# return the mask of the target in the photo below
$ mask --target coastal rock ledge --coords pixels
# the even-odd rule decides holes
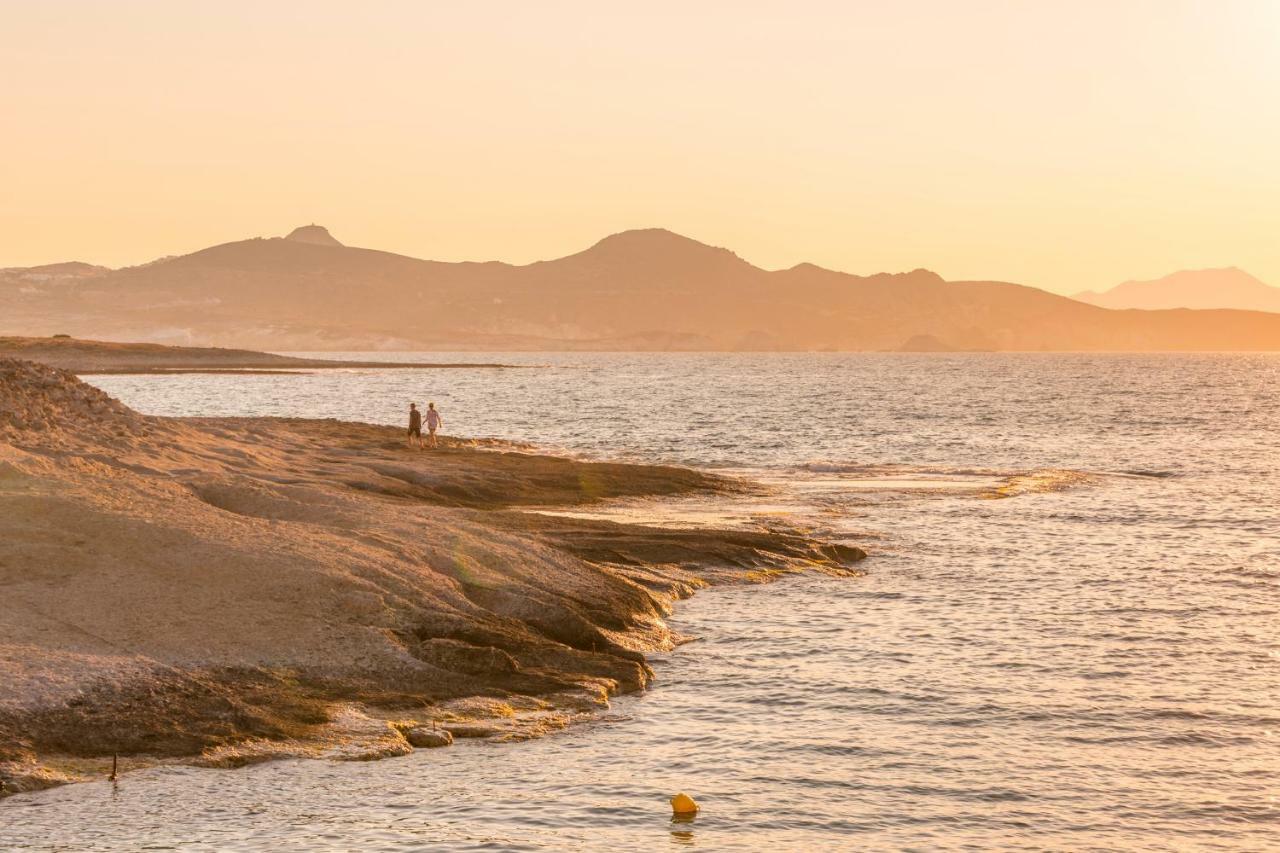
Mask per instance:
[[[0,359],[0,779],[4,794],[107,775],[114,754],[125,769],[172,761],[228,767],[285,755],[372,759],[462,736],[533,737],[600,709],[614,693],[643,689],[653,677],[643,655],[680,642],[663,622],[673,601],[708,583],[765,579],[787,571],[851,572],[862,551],[774,531],[671,530],[528,513],[525,508],[584,504],[609,498],[742,492],[751,485],[682,468],[583,462],[536,455],[499,442],[448,441],[437,452],[408,451],[396,428],[323,420],[246,418],[172,419],[143,416],[63,371],[15,359]]]

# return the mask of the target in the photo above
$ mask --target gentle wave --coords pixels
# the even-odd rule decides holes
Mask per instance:
[[[126,774],[115,796],[105,784],[12,798],[0,805],[0,848],[79,848],[120,838],[163,848],[203,837],[215,848],[641,850],[688,845],[716,850],[963,849],[1266,849],[1276,846],[1280,686],[1275,597],[1280,408],[1257,406],[1280,386],[1280,357],[996,354],[959,362],[850,356],[538,354],[525,359],[565,368],[503,376],[481,371],[280,377],[97,377],[93,380],[137,407],[162,414],[298,414],[399,423],[404,402],[431,394],[453,427],[591,456],[691,464],[767,482],[769,494],[718,505],[659,501],[629,511],[712,524],[789,526],[865,547],[872,555],[863,578],[794,577],[767,587],[714,587],[677,606],[672,627],[701,641],[653,659],[658,681],[646,694],[619,698],[605,717],[542,740],[514,745],[467,743],[368,765],[293,762],[229,772],[186,770]],[[692,823],[672,824],[665,797],[685,789],[704,805]]]

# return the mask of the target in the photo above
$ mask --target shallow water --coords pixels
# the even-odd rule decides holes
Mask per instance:
[[[168,769],[126,775],[116,790],[101,782],[11,798],[0,803],[0,847],[20,849],[522,849],[647,850],[669,845],[710,849],[1262,849],[1280,846],[1280,654],[1279,357],[1264,355],[501,355],[549,367],[528,370],[317,374],[304,376],[103,376],[91,380],[141,410],[164,414],[288,414],[399,422],[406,401],[436,399],[450,432],[522,439],[573,452],[724,468],[767,481],[777,493],[748,501],[637,502],[601,510],[608,515],[689,524],[787,525],[858,543],[873,553],[863,579],[790,578],[769,587],[714,588],[679,606],[674,624],[699,640],[655,661],[659,683],[643,696],[621,698],[603,719],[536,742],[507,745],[472,743],[371,764],[287,762],[235,771]],[[699,798],[704,810],[692,823],[672,824],[664,798],[680,788]]]

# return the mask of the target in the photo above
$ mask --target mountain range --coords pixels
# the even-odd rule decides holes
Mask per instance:
[[[659,228],[621,232],[567,257],[521,265],[493,262],[438,262],[343,245],[321,226],[309,224],[281,238],[254,238],[116,270],[78,263],[0,270],[0,334],[51,335],[225,346],[272,350],[847,350],[1280,350],[1280,314],[1233,310],[1114,311],[1019,284],[993,281],[946,281],[929,270],[858,276],[804,264],[781,270],[759,269],[731,252]]]
[[[1072,298],[1106,308],[1151,310],[1177,308],[1211,309],[1226,308],[1261,311],[1280,312],[1280,288],[1271,286],[1235,266],[1223,268],[1179,271],[1155,280],[1127,281],[1103,292],[1087,291],[1075,294]]]

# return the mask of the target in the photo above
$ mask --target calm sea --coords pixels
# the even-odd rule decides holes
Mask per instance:
[[[1280,357],[1269,355],[832,355],[498,354],[492,359],[538,366],[522,370],[351,371],[295,376],[92,377],[92,381],[141,411],[170,415],[294,415],[401,423],[408,401],[436,401],[452,434],[501,436],[578,454],[731,469],[770,483],[777,494],[751,502],[636,502],[602,510],[610,516],[671,522],[794,526],[861,545],[872,553],[863,578],[795,577],[773,585],[713,588],[678,606],[675,626],[700,639],[654,661],[660,682],[644,695],[620,698],[601,719],[539,741],[509,745],[472,742],[369,764],[291,761],[232,771],[164,769],[7,799],[0,804],[0,849],[562,850],[1105,849],[1280,849]],[[704,810],[692,823],[672,823],[665,798],[679,789],[696,796]]]

